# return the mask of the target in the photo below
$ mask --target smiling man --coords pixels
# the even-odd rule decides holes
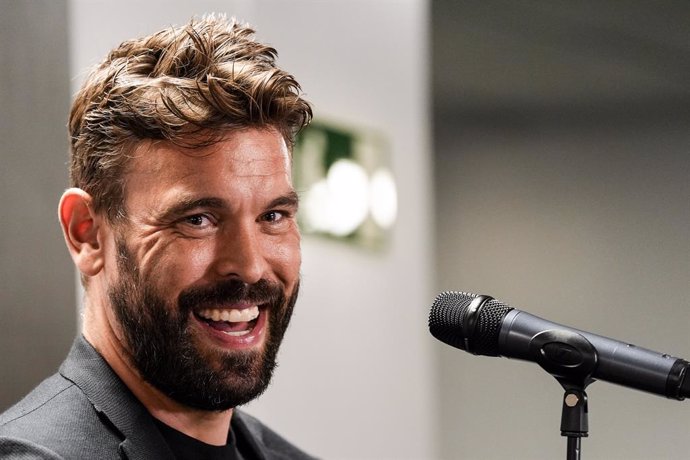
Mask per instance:
[[[0,455],[21,458],[239,458],[310,458],[237,407],[259,396],[269,383],[298,292],[300,261],[300,236],[296,221],[298,201],[291,182],[291,150],[295,134],[311,121],[311,109],[294,78],[275,66],[276,50],[254,41],[252,29],[221,17],[209,16],[180,28],[173,28],[121,44],[92,72],[75,98],[70,117],[72,187],[63,194],[58,211],[67,246],[81,276],[85,291],[83,330],[59,371],[0,417]]]

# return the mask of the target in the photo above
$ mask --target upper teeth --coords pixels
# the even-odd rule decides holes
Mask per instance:
[[[256,319],[259,315],[259,309],[257,305],[240,310],[236,309],[207,309],[201,310],[198,314],[203,318],[215,321],[238,322],[248,322]]]

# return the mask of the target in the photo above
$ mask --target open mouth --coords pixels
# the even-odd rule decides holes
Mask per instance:
[[[211,308],[198,311],[194,313],[197,319],[206,324],[213,329],[231,337],[242,337],[250,334],[256,325],[260,314],[259,306],[254,305],[247,308],[237,309],[215,309]]]

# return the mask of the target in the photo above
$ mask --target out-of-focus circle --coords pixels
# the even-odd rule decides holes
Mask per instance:
[[[372,217],[377,224],[385,229],[390,228],[396,220],[398,203],[397,200],[397,193],[394,179],[392,173],[388,170],[384,168],[379,168],[372,176],[370,186],[370,205]]]
[[[342,159],[335,162],[330,168],[327,174],[328,193],[329,197],[328,209],[329,231],[336,236],[345,236],[356,230],[365,220],[369,211],[369,181],[365,171],[360,165],[350,160]]]

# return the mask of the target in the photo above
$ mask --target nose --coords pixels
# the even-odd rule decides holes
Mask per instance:
[[[221,278],[238,278],[247,284],[252,284],[267,276],[269,265],[264,252],[262,237],[260,230],[254,221],[235,225],[223,232],[217,243],[216,272]]]

